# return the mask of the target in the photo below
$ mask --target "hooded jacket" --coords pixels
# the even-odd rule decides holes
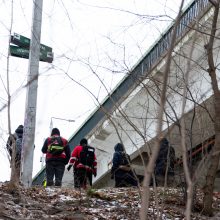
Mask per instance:
[[[23,136],[23,125],[19,125],[15,131],[15,134],[20,138],[24,137]]]
[[[111,174],[115,176],[123,176],[126,171],[123,170],[118,167],[121,165],[125,165],[129,164],[130,160],[130,156],[125,153],[123,144],[119,143],[117,143],[114,148],[115,151],[113,155],[113,159],[112,161],[113,165],[111,170]],[[125,156],[126,157],[127,158],[125,163],[124,161]]]
[[[10,155],[11,157],[12,155],[12,146],[13,140],[15,140],[19,138],[21,138],[22,140],[23,134],[23,130],[24,126],[22,125],[20,125],[16,128],[15,133],[8,137],[8,138],[7,142],[6,147]]]
[[[117,143],[114,148],[115,151],[113,157],[113,162],[112,160],[113,164],[113,167],[118,168],[122,159],[122,153],[124,152],[124,148],[122,144],[121,143]]]

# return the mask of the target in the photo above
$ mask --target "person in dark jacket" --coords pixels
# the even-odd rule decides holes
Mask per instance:
[[[138,186],[138,181],[135,175],[134,176],[134,171],[131,169],[130,164],[131,161],[129,155],[125,152],[123,144],[119,143],[117,143],[114,148],[115,151],[113,156],[111,174],[111,178],[114,179],[115,179],[115,187],[121,187]]]
[[[65,168],[65,166],[68,162],[70,158],[70,148],[66,139],[60,136],[60,132],[58,128],[53,128],[51,133],[51,137],[48,137],[45,141],[42,148],[42,152],[46,154],[46,179],[47,183],[46,186],[53,186],[54,184],[54,176],[55,178],[55,186],[61,186],[62,184],[62,179],[64,174]]]
[[[155,171],[156,181],[158,185],[164,184],[164,179],[166,174],[166,170],[169,178],[168,181],[172,180],[171,179],[170,177],[174,176],[174,170],[175,156],[175,152],[174,148],[170,145],[168,140],[165,138],[163,138],[160,143],[160,148],[156,162],[155,167]]]
[[[14,147],[15,152],[14,153],[15,161],[13,161],[15,165],[16,173],[19,179],[20,175],[21,158],[22,146],[23,130],[24,126],[23,125],[19,125],[16,129],[14,134],[10,135],[8,138],[6,146],[7,149],[11,158],[11,162],[12,162],[13,152],[13,142],[15,145],[15,149]]]
[[[15,141],[20,138],[21,140],[23,137],[23,125],[19,125],[16,129],[14,135],[13,133],[11,137],[10,135],[7,141],[6,147],[8,151],[10,156],[12,156],[12,146],[13,140]]]

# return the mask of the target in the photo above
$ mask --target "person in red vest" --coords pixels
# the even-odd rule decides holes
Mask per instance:
[[[58,128],[53,128],[50,137],[46,138],[42,148],[42,152],[46,154],[46,180],[47,182],[46,186],[52,186],[54,185],[54,181],[53,180],[55,176],[55,185],[60,187],[62,184],[62,180],[64,173],[65,169],[65,165],[69,163],[68,162],[70,158],[70,148],[66,139],[60,136],[60,132]]]
[[[73,165],[74,184],[74,188],[83,188],[85,189],[87,185],[87,178],[89,181],[90,186],[92,186],[92,176],[93,174],[96,178],[97,172],[97,161],[94,148],[88,145],[87,139],[83,138],[80,142],[80,145],[76,146],[72,152],[71,156],[67,170],[69,171]]]

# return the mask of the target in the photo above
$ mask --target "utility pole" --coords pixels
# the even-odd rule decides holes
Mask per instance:
[[[32,184],[33,158],[34,152],[35,126],[36,122],[36,110],[37,98],[38,78],[39,66],[40,48],[41,28],[42,14],[43,0],[34,0],[32,20],[31,40],[30,44],[29,65],[27,81],[27,87],[26,104],[24,124],[23,145],[22,149],[21,166],[21,180],[22,184],[26,187],[30,187]]]

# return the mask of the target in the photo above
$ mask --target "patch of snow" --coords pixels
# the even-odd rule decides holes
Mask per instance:
[[[75,198],[68,196],[63,195],[59,195],[60,200],[65,201],[72,201],[77,200]]]

